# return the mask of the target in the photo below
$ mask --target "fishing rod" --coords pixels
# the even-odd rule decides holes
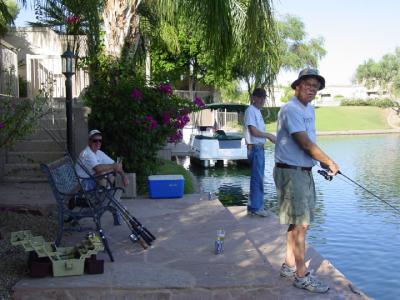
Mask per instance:
[[[97,177],[93,176],[82,162],[78,156],[76,162],[85,173],[96,183],[96,187],[92,190],[87,191],[83,191],[84,194],[87,193],[95,192],[97,198],[100,199],[102,198],[100,194],[102,194],[112,203],[114,208],[120,213],[122,218],[128,227],[131,231],[129,238],[132,242],[139,242],[142,247],[146,250],[150,246],[152,241],[156,239],[154,235],[137,220],[115,197],[115,191],[124,189],[116,187],[110,188],[104,187],[97,183],[97,178],[103,178],[107,180],[107,186],[111,187],[112,183],[109,178],[105,176],[106,174],[101,175]]]
[[[378,196],[374,193],[369,190],[357,182],[347,176],[340,171],[336,172],[340,175],[341,175],[351,182],[364,190],[373,196],[377,199],[381,201],[396,211],[400,214],[400,209],[394,206],[385,200]],[[318,170],[317,172],[327,180],[330,181],[333,179],[333,176],[328,174],[329,173],[325,170]]]

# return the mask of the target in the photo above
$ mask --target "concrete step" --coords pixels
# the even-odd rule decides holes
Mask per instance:
[[[65,117],[63,118],[54,118],[56,119],[50,118],[45,118],[47,119],[42,118],[39,122],[40,126],[45,128],[48,129],[66,129],[66,119]]]
[[[4,181],[11,182],[37,182],[46,181],[47,179],[44,173],[40,169],[39,163],[24,163],[12,164],[8,163],[4,165]]]
[[[42,183],[47,182],[47,177],[44,175],[40,175],[42,176],[31,176],[33,177],[25,176],[8,176],[3,178],[3,182],[10,183]]]
[[[37,129],[34,133],[24,139],[27,140],[42,140],[51,139],[51,136],[45,130],[41,129]],[[51,128],[46,128],[51,134],[57,138],[57,140],[66,140],[66,129],[62,129],[58,128],[55,129]]]
[[[66,150],[66,141],[64,140],[59,141],[61,145],[51,139],[40,139],[42,140],[36,139],[38,140],[24,140],[19,142],[11,148],[11,151],[18,152],[23,152],[29,150],[29,151],[38,152],[51,152],[64,151],[65,148]]]
[[[49,162],[54,161],[62,157],[63,157],[64,153],[63,151],[41,152],[37,152],[17,151],[19,152],[10,151],[7,155],[7,164],[36,163],[40,163],[44,162],[45,163]]]
[[[31,176],[34,174],[42,173],[40,169],[40,167],[39,163],[5,163],[4,168],[5,174],[9,175],[13,174],[17,175],[26,174],[29,176]]]

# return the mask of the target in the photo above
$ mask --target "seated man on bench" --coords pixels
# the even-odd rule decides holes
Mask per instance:
[[[91,190],[96,186],[96,182],[86,174],[88,170],[92,176],[99,178],[98,183],[106,187],[108,183],[114,183],[115,177],[109,173],[115,172],[115,173],[120,175],[124,186],[128,186],[129,182],[128,178],[123,171],[122,162],[116,162],[106,154],[100,150],[102,142],[102,136],[100,131],[96,129],[89,131],[88,142],[88,146],[79,154],[79,162],[76,166],[77,175],[81,178],[83,178],[81,182],[82,186],[85,190]],[[80,165],[81,163],[87,170],[86,172]],[[101,175],[107,176],[107,178],[103,177]]]

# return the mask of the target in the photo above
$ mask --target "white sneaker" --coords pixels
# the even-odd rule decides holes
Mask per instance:
[[[289,267],[287,264],[283,263],[280,270],[280,275],[281,277],[290,278],[294,278],[296,273],[296,267]]]
[[[296,288],[304,289],[311,292],[316,293],[325,293],[329,290],[329,286],[323,282],[317,279],[308,272],[304,277],[297,277],[297,274],[295,277],[293,284]]]
[[[265,217],[269,216],[268,210],[267,212],[265,209],[261,209],[257,211],[248,211],[248,215],[253,216]]]

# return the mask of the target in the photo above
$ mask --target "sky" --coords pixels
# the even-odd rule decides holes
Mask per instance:
[[[275,16],[279,18],[287,14],[297,16],[304,23],[308,38],[323,37],[325,42],[324,47],[327,51],[326,56],[319,63],[319,73],[325,77],[327,85],[339,85],[350,84],[357,67],[368,59],[380,60],[384,54],[394,53],[395,48],[400,46],[399,34],[400,30],[400,0],[394,0],[304,0],[273,0],[273,4]],[[33,10],[28,2],[28,9],[21,9],[16,22],[16,26],[24,26],[26,21],[35,21]],[[278,78],[279,83],[284,84],[290,83],[297,77],[297,73],[282,73]]]
[[[324,47],[327,51],[326,56],[320,61],[319,68],[320,74],[325,77],[327,85],[335,85],[350,84],[358,66],[370,58],[376,61],[381,59],[383,55],[394,52],[395,48],[400,46],[399,34],[400,30],[400,0],[325,0],[274,0],[275,15],[279,17],[288,14],[296,16],[305,24],[305,30],[308,34],[308,38],[324,37]],[[279,82],[284,83],[291,82],[298,74],[285,74],[279,77]]]

